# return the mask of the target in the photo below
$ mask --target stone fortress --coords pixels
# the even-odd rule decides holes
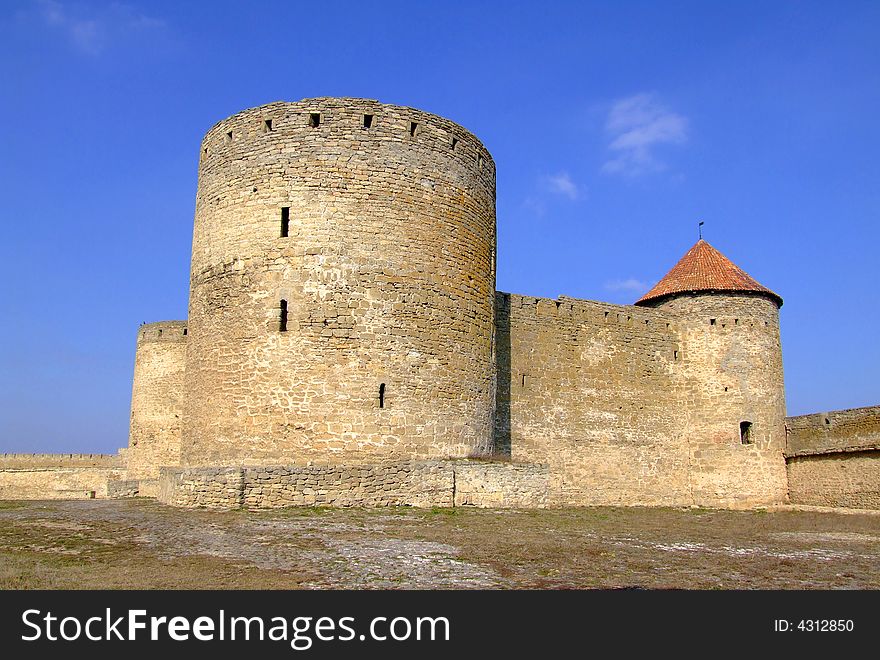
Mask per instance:
[[[495,162],[476,136],[449,120],[419,110],[362,99],[318,98],[291,103],[277,102],[241,112],[211,127],[201,145],[192,253],[188,320],[151,323],[138,328],[128,448],[116,456],[6,456],[0,459],[0,497],[90,497],[151,496],[177,506],[407,505],[529,507],[596,505],[654,505],[740,508],[795,503],[880,509],[880,407],[786,418],[777,294],[761,285],[701,239],[655,287],[631,307],[563,297],[553,300],[497,292],[496,287]]]

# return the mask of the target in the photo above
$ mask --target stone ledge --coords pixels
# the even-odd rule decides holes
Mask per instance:
[[[549,472],[546,465],[516,464],[463,460],[427,460],[364,465],[173,468],[163,468],[158,487],[158,500],[172,506],[215,508],[273,508],[293,506],[348,506],[379,507],[385,506],[446,507],[459,506],[541,508],[548,506]]]

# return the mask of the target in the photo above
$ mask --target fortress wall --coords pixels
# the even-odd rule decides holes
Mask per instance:
[[[787,418],[786,424],[788,431],[787,466],[791,503],[825,506],[880,509],[880,418],[880,406],[828,412]]]
[[[194,232],[184,402],[183,463],[192,466],[362,462],[470,455],[487,451],[491,442],[493,305],[495,260],[495,167],[490,155],[473,135],[448,120],[421,111],[360,99],[310,99],[294,103],[276,103],[239,113],[213,126],[202,143]],[[282,300],[287,304],[286,330],[281,328]],[[281,236],[285,216],[288,236]]]
[[[498,379],[495,426],[497,450],[511,453],[515,461],[549,464],[551,500],[553,504],[666,505],[690,503],[684,386],[681,374],[680,345],[675,318],[663,311],[562,298],[556,301],[499,293],[497,297],[497,323]]]
[[[419,506],[541,507],[547,503],[547,466],[529,466],[490,462],[458,460],[446,461],[429,460],[341,466],[285,466],[206,468],[193,467],[164,469],[160,478],[160,501],[175,506],[217,508],[273,508],[293,506]]]
[[[181,420],[187,333],[187,321],[166,321],[142,325],[138,330],[132,396],[129,442],[126,457],[129,479],[157,479],[161,466],[174,466],[180,463]]]
[[[549,503],[550,474],[547,465],[505,463],[478,461],[456,461],[453,466],[455,479],[454,506],[470,506],[494,508],[546,508]]]
[[[0,466],[0,500],[39,500],[62,499],[90,499],[93,492],[95,498],[108,498],[108,482],[116,481],[124,478],[124,469],[120,467],[83,466],[23,467],[15,468]]]
[[[685,422],[690,443],[691,482],[695,504],[731,507],[783,503],[787,496],[787,482],[783,453],[785,442],[785,400],[777,304],[765,297],[726,292],[722,294],[683,294],[664,302],[659,308],[676,315],[681,336],[682,362],[685,392],[683,407],[686,414]],[[746,445],[742,440],[740,423],[750,423]]]
[[[124,463],[118,455],[110,454],[36,454],[9,453],[0,455],[0,469],[26,469],[49,468],[77,468],[92,467],[105,468],[124,467]]]
[[[871,449],[880,449],[880,406],[867,407],[827,412],[786,418],[787,440],[786,453],[789,457]]]
[[[880,451],[871,451],[844,452],[810,455],[802,455],[790,457],[787,462],[790,498],[792,503],[821,506],[875,509],[880,509]]]

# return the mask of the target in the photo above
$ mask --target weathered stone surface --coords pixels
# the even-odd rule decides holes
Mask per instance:
[[[786,455],[790,457],[852,451],[880,449],[880,406],[875,406],[790,417],[786,419],[787,439]]]
[[[552,503],[561,505],[606,504],[753,506],[786,501],[786,479],[784,461],[784,396],[776,303],[762,296],[700,294],[678,296],[654,308],[613,305],[561,297],[558,301],[498,293],[497,306],[498,385],[495,422],[496,444],[521,462],[547,463],[550,467]],[[750,444],[743,444],[739,428],[742,421],[751,422]]]
[[[45,467],[23,468],[0,468],[0,500],[14,499],[29,500],[105,498],[115,496],[112,485],[116,481],[124,478],[125,471],[121,468],[91,467]]]
[[[183,383],[186,351],[187,325],[186,321],[168,321],[142,325],[138,330],[133,382],[129,439],[126,460],[129,479],[158,479],[160,466],[179,465],[183,396]]]
[[[491,440],[492,358],[495,238],[495,169],[489,153],[472,134],[448,120],[418,110],[361,99],[319,98],[252,108],[217,123],[202,142],[194,231],[181,457],[187,466],[316,462],[329,463],[450,457],[488,451]],[[286,328],[281,328],[282,301],[286,301]]]
[[[837,506],[857,508],[880,508],[880,411],[880,407],[875,406],[791,417],[786,420],[787,436],[787,467],[790,498],[793,503],[827,506]]]
[[[791,503],[823,506],[874,509],[880,509],[880,451],[868,451],[846,452],[797,456],[789,458],[787,463]]]
[[[438,507],[465,506],[519,508],[541,508],[548,504],[548,471],[546,466],[463,460],[430,461],[361,465],[353,469],[336,466],[286,466],[227,468],[170,468],[163,470],[160,480],[159,500],[174,506],[216,508],[272,508],[294,506],[395,506]]]

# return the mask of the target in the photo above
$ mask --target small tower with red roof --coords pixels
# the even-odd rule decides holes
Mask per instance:
[[[779,321],[780,296],[762,285],[701,238],[668,273],[635,304],[663,309],[678,315],[682,341],[679,367],[687,413],[687,426],[682,435],[690,447],[693,501],[725,502],[733,506],[743,500],[775,502],[784,501],[788,494],[783,453],[785,442],[785,403]]]

